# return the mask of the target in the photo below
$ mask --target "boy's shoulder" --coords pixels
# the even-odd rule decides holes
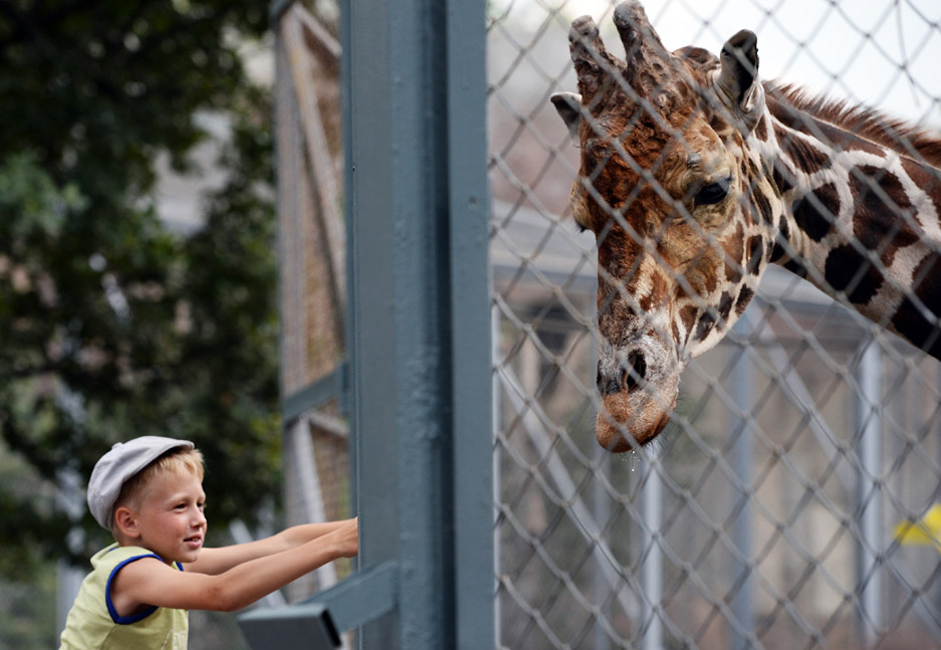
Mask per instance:
[[[94,566],[103,562],[109,562],[135,557],[149,555],[155,555],[151,550],[141,546],[133,545],[123,545],[118,542],[114,542],[100,550],[92,556],[91,561],[92,565]]]
[[[159,555],[146,547],[134,545],[121,545],[117,541],[94,554],[90,561],[94,570],[104,570],[110,573],[129,563],[140,559],[152,557],[163,562]]]

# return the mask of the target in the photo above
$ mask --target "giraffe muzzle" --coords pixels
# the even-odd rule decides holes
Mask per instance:
[[[615,350],[605,345],[598,362],[597,387],[602,399],[602,407],[598,409],[596,421],[596,439],[603,448],[614,453],[621,453],[644,445],[658,436],[669,421],[676,402],[680,375],[684,365],[664,346],[645,338],[643,347],[634,347],[627,352]]]

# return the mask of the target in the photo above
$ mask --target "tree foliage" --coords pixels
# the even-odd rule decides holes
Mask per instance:
[[[247,518],[276,490],[278,459],[274,226],[270,186],[272,170],[267,93],[249,83],[236,48],[266,31],[265,3],[234,3],[221,0],[11,0],[0,3],[0,224],[0,434],[18,481],[0,481],[0,568],[26,575],[38,559],[64,555],[83,559],[107,539],[84,509],[74,510],[76,476],[83,487],[96,460],[115,442],[148,433],[193,439],[207,457],[206,489],[211,524]],[[193,116],[206,111],[226,114],[233,134],[220,161],[226,173],[226,185],[205,200],[205,227],[187,238],[169,232],[156,215],[153,196],[156,156],[166,154],[176,170],[188,171],[191,148],[208,136]]]

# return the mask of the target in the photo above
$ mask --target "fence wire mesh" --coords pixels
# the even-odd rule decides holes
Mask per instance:
[[[593,215],[605,214],[596,243],[611,245],[614,231],[629,231],[632,199],[611,202],[605,162],[592,167],[549,101],[552,93],[590,89],[591,76],[611,64],[588,50],[578,79],[569,52],[569,26],[578,15],[591,14],[611,54],[623,59],[612,3],[503,0],[488,3],[490,173],[494,200],[492,228],[494,366],[498,641],[503,648],[941,648],[941,520],[941,445],[938,428],[941,368],[936,360],[886,331],[893,314],[868,320],[853,309],[860,280],[840,286],[835,301],[793,273],[771,264],[745,313],[711,351],[694,359],[681,376],[679,401],[665,406],[671,421],[654,448],[612,455],[595,443],[595,415],[610,403],[596,388],[599,356],[610,343],[596,325],[597,309],[613,311],[611,293],[596,301],[598,266],[595,233],[576,230],[569,198],[572,187],[596,202]],[[810,96],[827,95],[885,110],[936,136],[941,125],[941,12],[933,2],[649,2],[645,10],[668,50],[697,44],[718,55],[725,40],[744,27],[757,33],[761,55],[759,76],[803,86]],[[933,263],[940,249],[926,238],[938,229],[938,161],[908,132],[882,122],[883,140],[897,139],[896,152],[926,167],[921,204],[909,203],[878,174],[868,173],[855,197],[840,188],[839,201],[879,203],[885,215],[881,242],[846,274],[890,273],[887,249],[900,250],[899,232],[917,233]],[[629,169],[656,193],[674,198],[675,220],[695,222],[698,206],[692,195],[675,197],[657,170],[669,163],[642,159],[609,143]],[[663,226],[653,237],[632,236],[648,260],[625,265],[621,275],[601,270],[602,286],[629,286],[649,259],[675,284],[677,274],[662,252],[672,231]],[[938,311],[921,290],[936,273],[929,266],[892,285],[932,319]],[[582,138],[609,131],[612,111],[601,100],[581,106]],[[791,202],[837,178],[833,168],[785,197]],[[635,98],[639,111],[619,134],[625,142],[655,104]],[[842,214],[824,199],[813,206],[828,230]],[[694,151],[688,132],[678,129],[672,140]],[[633,424],[621,414],[607,414],[627,432]],[[834,278],[820,272],[818,286]]]
[[[288,525],[339,519],[350,515],[348,431],[337,399],[344,355],[346,245],[341,210],[343,166],[339,79],[340,45],[336,37],[338,18],[336,7],[324,2],[312,8],[300,2],[284,4],[276,22],[276,129],[278,160],[279,278],[281,334],[281,386],[285,404],[284,459],[284,518]],[[336,564],[332,563],[291,584],[286,591],[289,602],[295,602],[337,582]],[[348,562],[340,561],[340,574],[349,570]]]

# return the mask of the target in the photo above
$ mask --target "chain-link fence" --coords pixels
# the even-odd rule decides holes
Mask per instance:
[[[289,525],[343,518],[350,514],[347,428],[339,401],[343,380],[346,267],[346,239],[341,211],[343,179],[339,73],[341,46],[335,35],[337,12],[322,8],[318,13],[298,2],[274,4],[276,40],[276,129],[278,160],[279,278],[281,332],[281,378],[284,426],[284,516]],[[338,581],[334,563],[289,586],[287,597],[291,603]],[[341,562],[341,571],[349,568]]]
[[[549,101],[553,93],[580,90],[568,43],[572,19],[590,13],[611,53],[623,58],[611,3],[499,0],[487,4],[492,219],[495,507],[497,640],[503,648],[668,648],[941,647],[941,508],[941,445],[937,425],[941,379],[938,362],[857,313],[854,276],[831,299],[800,278],[799,251],[789,250],[791,272],[770,265],[750,305],[713,350],[693,360],[682,374],[679,400],[665,405],[671,420],[654,446],[615,456],[595,443],[596,414],[608,410],[597,362],[611,342],[599,332],[596,310],[610,309],[612,297],[597,301],[597,244],[610,236],[577,230],[569,198],[585,155]],[[278,9],[278,135],[287,502],[290,523],[338,515],[346,509],[345,436],[341,407],[323,397],[343,392],[343,244],[339,228],[338,47],[314,14],[293,3]],[[726,39],[744,27],[758,34],[761,76],[882,109],[935,133],[941,124],[941,81],[934,66],[941,58],[941,13],[931,2],[649,1],[646,11],[668,49],[699,44],[718,56]],[[910,227],[881,226],[886,241],[939,229],[924,219],[941,211],[937,192],[906,203],[879,176],[869,184],[877,202]],[[889,123],[877,139],[894,140],[902,158],[926,165],[922,182],[939,185],[932,146]],[[633,161],[618,150],[621,161],[665,200],[671,188],[657,186],[661,161]],[[601,171],[590,170],[575,186],[602,210]],[[902,239],[857,264],[888,272]],[[662,229],[645,248],[670,281],[678,275],[658,249],[668,232]],[[811,207],[826,231],[841,215],[823,193]],[[608,212],[607,231],[628,221],[630,201]],[[694,219],[696,196],[676,198],[679,220]],[[768,171],[779,190],[799,171],[785,165]],[[602,271],[602,283],[630,287],[632,274]],[[588,103],[575,112],[604,122],[604,106]],[[932,307],[917,290],[914,309],[930,321]],[[717,322],[730,309],[698,305]],[[911,287],[933,274],[907,269]],[[294,597],[334,580],[322,574]],[[839,188],[836,198],[850,205],[858,198]],[[631,422],[613,413],[621,432],[630,433]],[[818,190],[833,168],[816,176]],[[672,141],[692,146],[682,131]],[[587,68],[594,56],[582,41]],[[853,132],[867,124],[858,113]]]
[[[614,456],[595,443],[595,413],[609,403],[595,386],[599,348],[608,345],[596,324],[596,308],[612,310],[610,294],[597,299],[596,233],[577,232],[569,203],[572,184],[596,204],[588,213],[608,215],[597,241],[611,244],[611,230],[630,230],[632,209],[609,200],[605,163],[593,169],[550,103],[552,93],[590,89],[589,76],[613,64],[594,53],[590,30],[580,43],[585,74],[576,76],[568,46],[571,21],[590,13],[612,57],[625,58],[609,2],[526,2],[506,0],[488,4],[490,163],[493,198],[495,429],[498,642],[504,648],[680,648],[941,647],[941,550],[933,507],[941,498],[941,445],[938,428],[941,369],[937,361],[856,313],[851,285],[834,301],[797,276],[772,264],[744,315],[712,351],[693,360],[680,379],[680,395],[656,447]],[[699,44],[718,56],[725,40],[744,27],[757,32],[761,75],[888,111],[936,134],[941,122],[941,80],[935,66],[941,58],[941,12],[932,2],[649,2],[645,10],[668,50]],[[897,195],[879,200],[919,234],[936,232],[939,211],[937,160],[894,125],[881,138],[900,140],[895,150],[926,167],[923,202],[913,206]],[[612,114],[602,100],[581,105],[581,145],[610,126]],[[623,164],[649,185],[657,185],[664,160],[652,164],[618,149]],[[672,231],[664,226],[644,249],[667,274],[676,272],[662,252]],[[614,279],[629,287],[644,263],[637,262],[621,275],[601,273],[603,285]],[[637,112],[654,112],[654,100],[634,95]],[[877,250],[872,266],[887,273],[886,246]],[[676,209],[680,219],[696,219],[694,200]],[[932,273],[907,271],[912,287]],[[816,206],[829,226],[841,216]],[[625,143],[643,115],[619,132]],[[891,243],[899,231],[886,225],[882,236]],[[843,193],[843,203],[867,200]],[[938,254],[937,242],[928,244],[929,256]]]

